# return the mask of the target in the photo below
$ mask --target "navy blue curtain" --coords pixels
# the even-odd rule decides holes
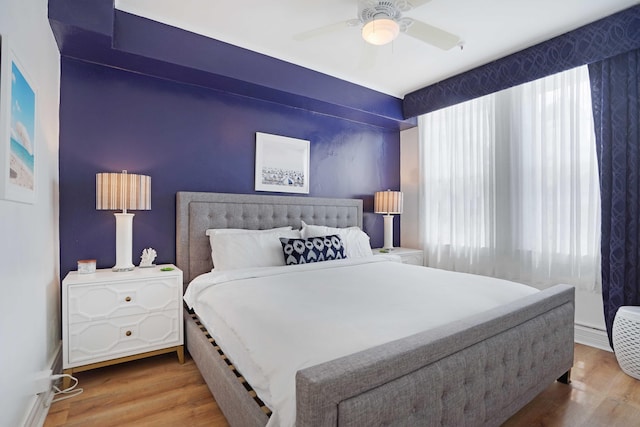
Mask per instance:
[[[640,50],[634,50],[589,65],[601,192],[602,222],[601,248],[602,258],[602,291],[605,320],[609,341],[612,346],[612,326],[618,308],[627,305],[640,305],[640,94],[639,90],[640,70]]]

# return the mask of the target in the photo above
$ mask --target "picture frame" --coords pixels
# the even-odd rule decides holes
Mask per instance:
[[[309,175],[310,141],[306,140],[270,134],[257,132],[256,134],[255,191],[281,192],[309,194]]]
[[[11,47],[7,36],[3,34],[0,38],[0,199],[32,204],[36,202],[36,179],[37,175],[36,148],[37,93],[33,81]]]

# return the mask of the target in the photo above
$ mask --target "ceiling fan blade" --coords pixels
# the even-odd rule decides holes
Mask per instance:
[[[338,22],[324,26],[300,33],[294,35],[293,38],[298,41],[303,41],[320,36],[338,31],[342,29],[352,27],[360,24],[360,21],[356,19],[351,19],[344,21]]]
[[[407,0],[407,2],[410,6],[411,9],[413,9],[421,6],[425,4],[430,2],[432,0]]]
[[[441,29],[417,20],[411,19],[407,19],[411,21],[405,31],[406,34],[419,40],[444,50],[448,50],[460,44],[462,41],[458,36]]]

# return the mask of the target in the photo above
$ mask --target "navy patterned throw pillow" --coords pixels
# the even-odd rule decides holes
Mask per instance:
[[[338,235],[331,235],[327,236],[315,237],[306,239],[290,238],[280,238],[283,250],[286,265],[294,265],[340,259],[346,259],[343,241]]]

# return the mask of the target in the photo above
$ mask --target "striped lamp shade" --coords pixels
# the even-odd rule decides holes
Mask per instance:
[[[381,214],[402,214],[403,208],[403,193],[399,191],[394,191],[388,190],[386,191],[380,191],[375,193],[374,198],[374,212]]]
[[[126,170],[121,173],[96,173],[96,210],[122,210],[126,212],[127,209],[134,210],[151,210],[151,177],[146,175],[128,174]]]

